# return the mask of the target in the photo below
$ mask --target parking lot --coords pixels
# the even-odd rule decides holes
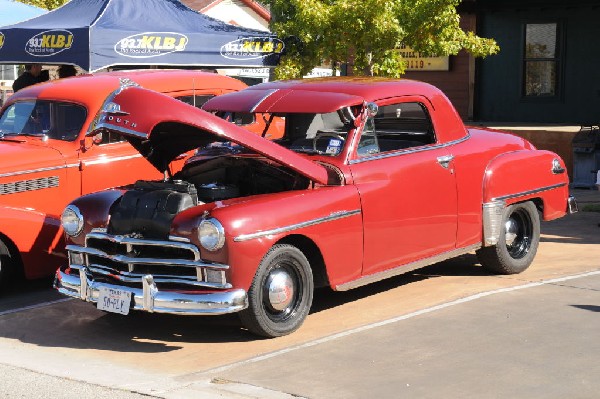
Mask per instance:
[[[582,212],[542,225],[542,241],[534,264],[522,275],[494,276],[483,271],[473,253],[349,292],[317,291],[313,308],[304,326],[294,334],[276,339],[259,339],[243,330],[235,316],[197,318],[139,314],[126,317],[106,314],[83,302],[63,299],[43,281],[17,286],[0,298],[0,363],[3,371],[1,397],[43,397],[51,393],[58,398],[92,397],[108,394],[107,387],[120,390],[113,397],[136,397],[140,394],[169,398],[216,397],[292,398],[439,397],[566,397],[593,398],[600,389],[598,360],[600,348],[597,336],[600,320],[596,316],[600,308],[600,212]],[[49,379],[46,386],[29,386],[23,395],[12,382],[29,374]],[[86,387],[83,392],[73,387],[74,383]]]

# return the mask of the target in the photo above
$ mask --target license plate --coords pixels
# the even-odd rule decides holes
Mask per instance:
[[[99,295],[97,303],[97,308],[104,311],[126,315],[129,313],[131,298],[131,292],[123,290],[104,287],[99,287]]]

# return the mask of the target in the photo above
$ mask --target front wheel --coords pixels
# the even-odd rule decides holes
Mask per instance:
[[[244,326],[252,333],[267,337],[276,337],[289,334],[299,328],[308,314],[312,303],[314,286],[312,271],[305,255],[296,247],[285,244],[274,245],[265,256],[258,267],[248,293],[249,307],[240,313],[240,318]]]
[[[532,262],[536,254],[540,239],[540,221],[538,212],[536,207],[531,201],[510,205],[503,210],[502,227],[499,240],[496,245],[482,248],[476,252],[481,265],[492,272],[500,274],[517,274],[527,269]]]

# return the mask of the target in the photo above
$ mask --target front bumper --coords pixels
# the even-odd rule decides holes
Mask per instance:
[[[98,301],[100,287],[124,290],[131,292],[132,299],[131,308],[137,310],[156,313],[163,313],[183,315],[217,315],[237,312],[245,309],[248,305],[246,292],[242,289],[201,294],[186,294],[173,291],[159,291],[151,275],[147,275],[142,278],[143,289],[120,286],[97,282],[88,279],[85,275],[84,269],[80,270],[80,276],[69,275],[59,268],[56,273],[54,287],[62,294],[75,298],[94,303]]]

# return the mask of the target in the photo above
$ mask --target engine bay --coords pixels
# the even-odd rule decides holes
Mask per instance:
[[[307,189],[310,185],[309,179],[289,169],[268,161],[261,157],[246,157],[227,156],[192,159],[168,181],[138,181],[128,189],[118,202],[113,205],[108,230],[110,234],[126,235],[137,234],[147,238],[167,239],[172,219],[180,212],[195,205],[233,198],[295,190]]]

